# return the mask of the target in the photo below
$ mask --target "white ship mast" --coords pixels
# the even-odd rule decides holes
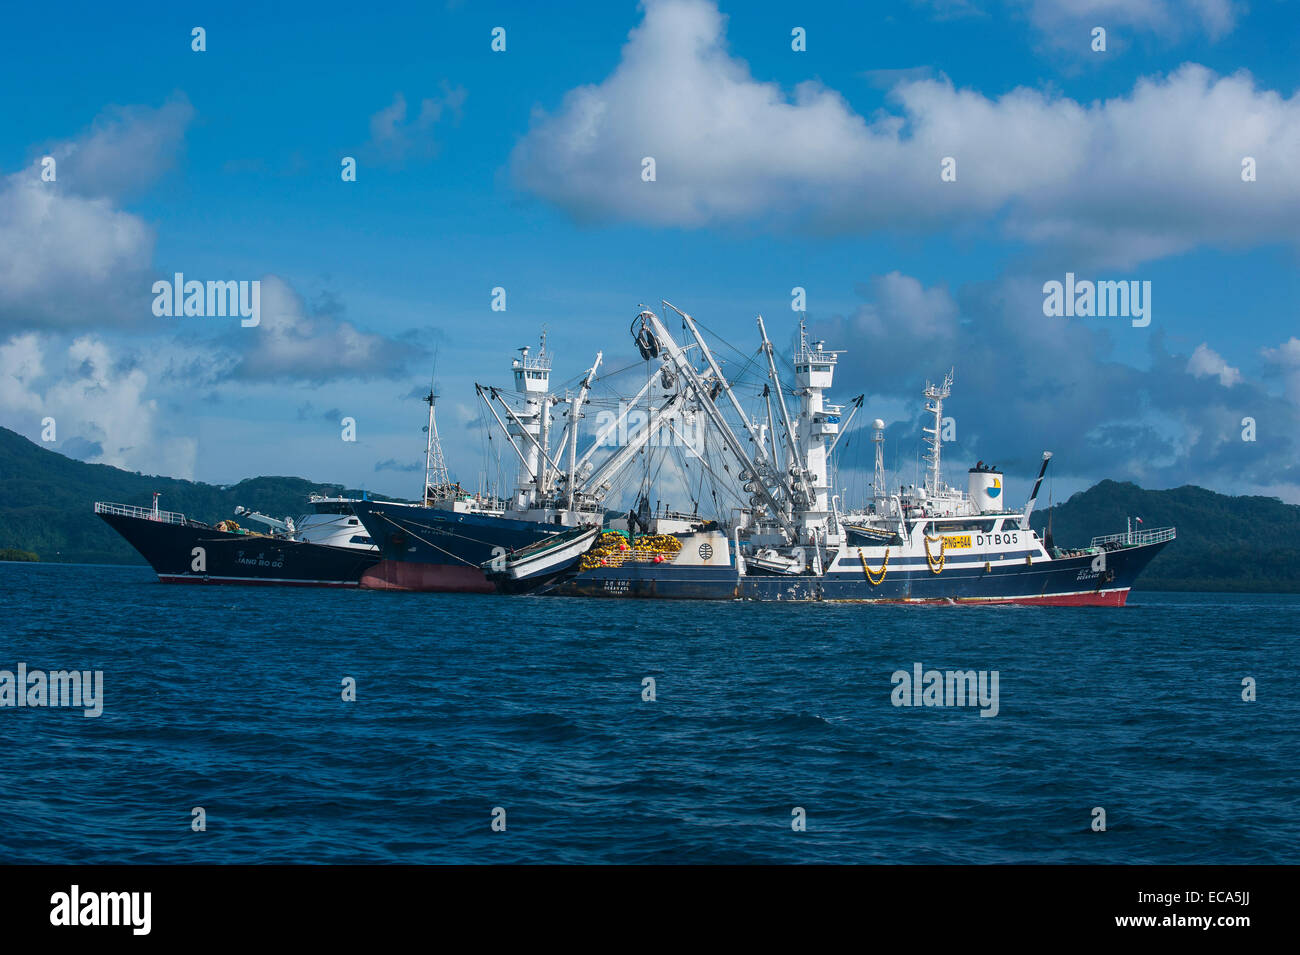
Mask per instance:
[[[872,423],[872,440],[874,447],[873,504],[873,513],[878,515],[883,514],[887,495],[884,461],[884,433],[885,423],[881,418],[875,418]]]
[[[568,468],[566,479],[567,506],[570,511],[574,510],[576,493],[577,447],[579,435],[579,423],[583,415],[581,409],[587,401],[593,379],[603,357],[603,352],[598,351],[593,365],[584,377],[577,395],[570,403],[568,415],[568,423],[565,434],[565,443],[568,448]]]
[[[790,497],[800,509],[805,509],[813,505],[815,494],[809,480],[811,473],[799,446],[795,429],[792,425],[785,399],[783,386],[775,363],[773,346],[768,338],[761,314],[757,322],[769,370],[769,377],[775,391],[789,456]],[[801,343],[804,338],[804,327],[801,321]],[[773,461],[777,461],[774,449]],[[825,460],[823,456],[823,472]]]
[[[928,469],[925,485],[926,492],[931,498],[939,496],[942,489],[941,464],[942,429],[942,417],[943,401],[950,396],[955,371],[951,368],[941,384],[936,386],[927,380],[923,396],[927,401],[924,409],[934,416],[933,428],[923,427],[924,439],[929,446],[925,459]]]

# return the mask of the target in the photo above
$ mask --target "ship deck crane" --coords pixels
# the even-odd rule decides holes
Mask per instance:
[[[731,388],[689,316],[664,300],[663,305],[678,313],[693,336],[715,377],[715,381],[728,395],[759,450],[762,467],[750,456],[714,401],[699,374],[658,316],[649,309],[644,310],[639,317],[650,326],[662,347],[668,351],[670,359],[695,396],[700,406],[716,427],[724,442],[746,472],[755,476],[754,491],[768,508],[773,518],[792,539],[797,536],[796,528],[763,479],[771,470],[761,438],[745,415]]]

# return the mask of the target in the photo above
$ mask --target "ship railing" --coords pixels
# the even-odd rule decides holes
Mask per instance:
[[[652,512],[651,517],[684,521],[695,521],[703,523],[707,520],[701,517],[698,513],[691,513],[667,509],[663,509]]]
[[[1173,540],[1176,536],[1176,528],[1172,527],[1115,534],[1094,537],[1090,543],[1090,548],[1105,547],[1148,545]]]
[[[174,512],[123,504],[104,502],[95,502],[93,511],[97,514],[109,514],[146,520],[150,520],[163,523],[183,525],[187,523],[185,515],[178,512]]]

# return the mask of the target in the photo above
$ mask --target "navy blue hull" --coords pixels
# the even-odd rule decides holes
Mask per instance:
[[[379,559],[375,552],[245,534],[228,533],[204,526],[172,523],[102,512],[101,518],[121,534],[152,566],[162,583],[218,583],[358,587],[363,573]]]
[[[353,509],[380,550],[380,561],[361,579],[364,587],[376,589],[491,593],[497,590],[482,571],[480,565],[569,528],[517,519],[451,511],[423,506],[375,502],[355,502]]]
[[[1106,553],[1106,571],[1095,571],[1091,554],[1034,563],[999,564],[986,571],[982,565],[966,568],[946,567],[937,575],[925,567],[890,568],[876,586],[862,569],[842,569],[819,576],[749,573],[741,577],[734,567],[701,567],[631,562],[618,567],[597,567],[556,582],[537,592],[557,595],[726,600],[975,603],[1030,603],[1064,605],[1123,605],[1135,579],[1166,543],[1120,548]]]

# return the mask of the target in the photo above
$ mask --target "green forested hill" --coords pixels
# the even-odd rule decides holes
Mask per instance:
[[[0,550],[14,548],[37,553],[41,561],[143,563],[139,554],[93,512],[94,501],[105,501],[149,507],[153,491],[162,492],[160,507],[211,523],[233,516],[234,506],[241,505],[276,517],[305,513],[307,496],[314,492],[360,496],[360,492],[295,477],[261,477],[248,479],[227,488],[172,478],[142,475],[105,465],[88,464],[48,450],[11,431],[0,427]]]
[[[1144,490],[1134,484],[1106,480],[1051,509],[1054,540],[1060,546],[1084,545],[1094,536],[1125,531],[1126,516],[1142,517],[1138,530],[1176,525],[1178,534],[1138,580],[1138,589],[1208,591],[1300,592],[1300,507],[1283,503],[1279,499],[1254,496],[1231,497],[1193,486],[1157,491]],[[1032,525],[1041,535],[1047,520],[1047,511],[1034,514]]]

